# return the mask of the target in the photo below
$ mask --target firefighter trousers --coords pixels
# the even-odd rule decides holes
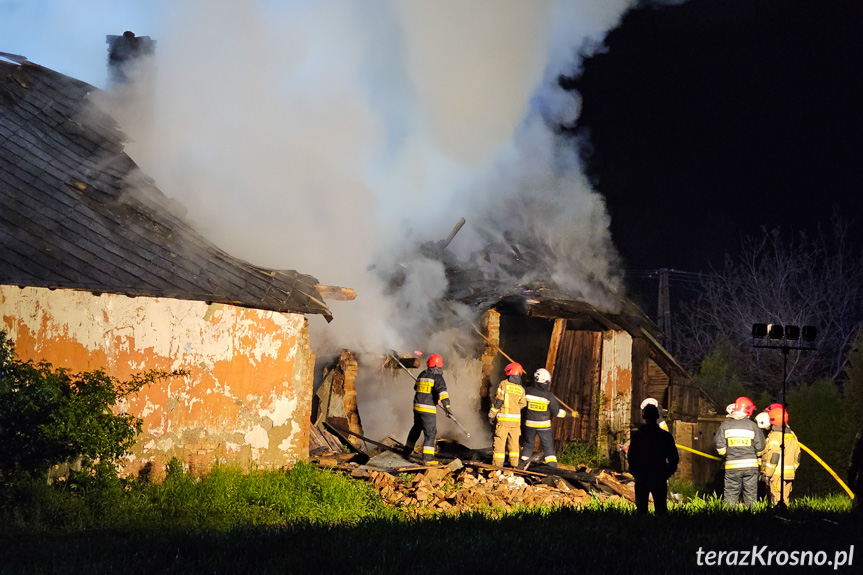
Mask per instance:
[[[773,475],[769,479],[769,491],[771,499],[773,505],[777,505],[780,501],[780,471],[776,470]],[[789,499],[792,487],[792,479],[785,478],[784,483],[784,501],[786,505],[789,503]]]
[[[757,498],[759,470],[755,467],[750,468],[725,469],[723,500],[725,505],[737,506],[742,495],[743,504],[749,507],[755,503]]]
[[[512,467],[517,467],[519,459],[520,422],[507,422],[497,421],[493,441],[493,465],[502,467],[504,463],[504,459],[508,457],[509,462]]]
[[[430,462],[434,459],[435,449],[436,427],[436,413],[414,411],[414,424],[409,432],[405,446],[405,457],[411,454],[421,432],[424,436],[422,458],[424,463]]]
[[[523,438],[521,460],[522,464],[526,463],[530,459],[533,454],[536,435],[539,436],[542,449],[545,455],[544,463],[548,464],[552,463],[556,465],[557,461],[554,449],[551,427],[543,428],[537,428],[526,426]]]

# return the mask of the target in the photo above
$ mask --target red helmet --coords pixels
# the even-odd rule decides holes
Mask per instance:
[[[441,355],[436,353],[429,356],[427,362],[427,366],[431,368],[432,367],[443,368],[443,360]]]
[[[505,372],[507,376],[516,375],[522,375],[524,372],[523,366],[519,363],[515,362],[512,362],[505,367]]]
[[[781,404],[772,404],[768,412],[769,420],[771,425],[780,426],[782,425],[783,413],[783,408]],[[784,423],[788,424],[788,413],[786,409],[784,412]]]
[[[778,403],[772,403],[763,411],[769,412],[774,409],[778,408],[780,409],[782,408],[782,404]]]
[[[736,400],[734,404],[734,411],[738,412],[743,411],[747,417],[751,416],[755,409],[755,405],[750,398],[743,396],[739,396]]]

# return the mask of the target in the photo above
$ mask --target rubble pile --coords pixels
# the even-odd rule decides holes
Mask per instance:
[[[403,466],[389,467],[401,458],[388,454],[389,460],[381,461],[381,456],[372,457],[366,464],[360,464],[354,454],[336,454],[331,452],[319,454],[312,462],[321,467],[345,473],[354,478],[367,481],[373,485],[387,505],[420,514],[431,513],[457,514],[492,508],[507,511],[540,507],[565,507],[585,505],[595,499],[602,501],[634,502],[632,476],[582,467],[577,470],[569,466],[555,469],[542,466],[543,472],[500,468],[476,461],[463,462],[457,458],[445,465],[433,466],[415,466],[402,459]]]

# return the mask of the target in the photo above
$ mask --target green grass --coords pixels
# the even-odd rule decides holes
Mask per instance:
[[[598,447],[595,443],[585,443],[576,441],[572,441],[563,446],[557,453],[558,461],[565,464],[577,466],[582,465],[593,468],[604,467],[608,467],[608,459],[600,454]]]
[[[175,469],[161,485],[112,481],[54,486],[34,483],[0,488],[0,573],[114,573],[405,573],[509,572],[526,569],[565,572],[687,573],[701,571],[696,564],[696,551],[743,549],[766,545],[773,550],[822,550],[831,555],[859,542],[863,516],[848,512],[849,500],[843,496],[797,499],[782,513],[761,504],[754,509],[727,509],[718,497],[697,495],[685,504],[672,504],[669,517],[637,516],[632,505],[595,501],[580,509],[549,508],[508,512],[493,509],[457,516],[417,517],[386,508],[368,484],[301,463],[289,472],[254,472],[245,474],[233,469],[218,468],[202,480]]]

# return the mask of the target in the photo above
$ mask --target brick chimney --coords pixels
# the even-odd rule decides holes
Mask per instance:
[[[151,56],[155,53],[156,41],[147,36],[136,36],[132,31],[125,31],[122,36],[112,35],[106,35],[106,41],[108,48],[108,67],[109,81],[113,84],[124,84],[129,82],[128,72],[135,61],[144,56]]]

